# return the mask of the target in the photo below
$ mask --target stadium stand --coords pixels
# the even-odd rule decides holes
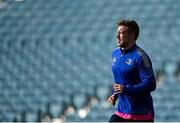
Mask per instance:
[[[157,90],[152,93],[154,99],[155,111],[155,121],[180,121],[180,85],[180,66],[179,68],[180,60],[180,31],[178,27],[180,26],[180,0],[124,0],[68,0],[0,0],[0,79],[0,121],[4,122],[21,121],[26,122],[39,121],[57,121],[64,122],[81,121],[88,122],[99,121],[106,122],[114,111],[115,107],[109,105],[106,101],[107,97],[111,92],[113,79],[111,72],[111,51],[116,47],[115,43],[116,23],[120,18],[134,19],[138,21],[141,30],[139,38],[137,43],[146,50],[152,60],[157,80]]]

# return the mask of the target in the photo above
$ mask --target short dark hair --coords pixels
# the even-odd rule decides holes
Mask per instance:
[[[135,33],[135,39],[136,41],[139,35],[139,27],[136,21],[132,20],[123,20],[125,19],[118,21],[117,25],[119,26],[123,26],[121,25],[126,26],[127,26],[130,33],[131,32]]]

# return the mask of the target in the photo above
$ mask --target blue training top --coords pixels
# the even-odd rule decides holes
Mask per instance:
[[[155,90],[156,86],[155,78],[154,75],[151,61],[147,54],[139,47],[135,44],[133,47],[127,50],[120,48],[115,49],[112,54],[112,70],[114,78],[115,83],[124,85],[124,89],[122,93],[118,95],[118,106],[117,111],[120,112],[127,114],[146,114],[150,112],[151,112],[154,117],[154,111],[152,97],[150,93]]]

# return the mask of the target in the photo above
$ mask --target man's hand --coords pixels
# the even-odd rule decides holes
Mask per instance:
[[[114,93],[109,97],[108,102],[114,105],[115,105],[118,95],[119,94],[123,92],[124,86],[120,84],[115,84],[113,85]]]
[[[114,91],[116,94],[121,93],[123,92],[124,86],[120,84],[114,84],[113,89],[114,87]]]
[[[113,105],[115,105],[117,98],[115,96],[117,95],[113,94],[109,97],[108,102],[111,103]]]

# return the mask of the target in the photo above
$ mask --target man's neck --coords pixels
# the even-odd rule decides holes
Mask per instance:
[[[134,43],[132,43],[125,47],[120,47],[122,51],[123,50],[127,50],[131,48],[135,45],[135,41]]]

